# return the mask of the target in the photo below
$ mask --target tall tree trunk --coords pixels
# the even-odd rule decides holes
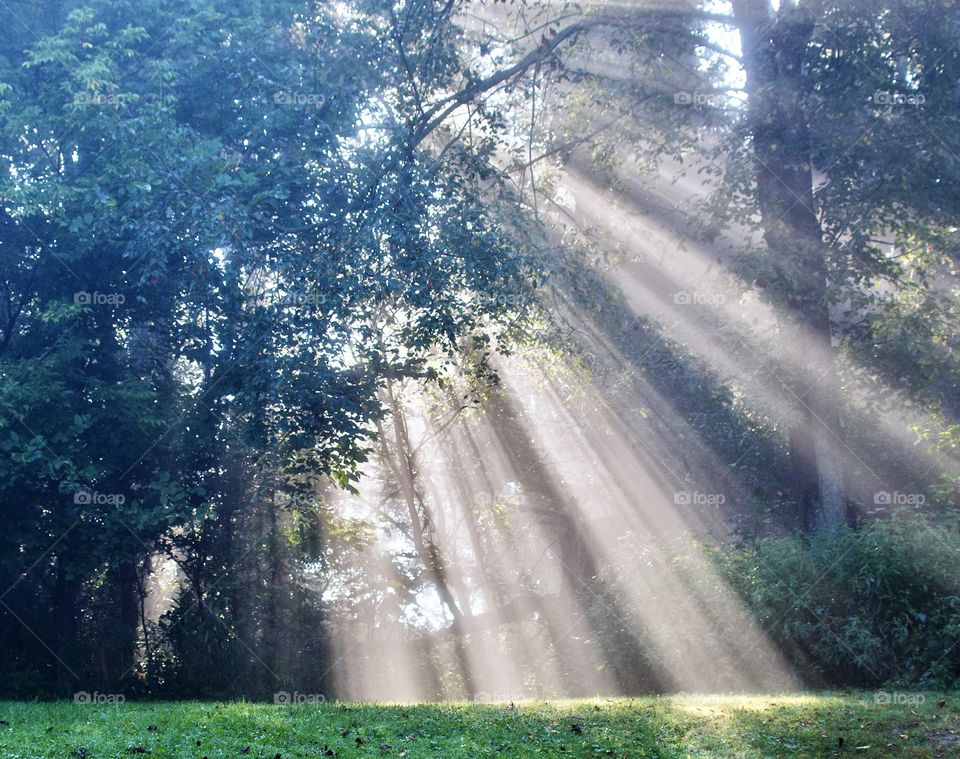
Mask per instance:
[[[153,569],[151,553],[144,557],[142,568],[137,578],[137,594],[139,621],[143,645],[143,658],[146,664],[148,673],[153,661],[153,653],[147,616],[147,602],[149,594],[148,585]]]
[[[785,335],[784,343],[794,350],[796,373],[789,386],[797,407],[789,438],[792,465],[791,482],[805,527],[833,532],[845,523],[846,503],[842,458],[838,453],[841,434],[838,401],[839,385],[833,352],[829,304],[826,248],[814,203],[810,140],[804,102],[802,63],[814,29],[814,17],[795,3],[785,0],[776,14],[768,0],[733,0],[734,14],[740,31],[748,97],[748,120],[756,166],[756,189],[765,243],[770,257],[770,274],[760,283],[785,311],[793,334]]]
[[[378,421],[378,432],[385,460],[390,467],[404,498],[411,524],[411,535],[418,555],[429,573],[441,601],[450,611],[453,622],[451,626],[456,654],[466,694],[471,698],[477,693],[466,647],[466,628],[464,615],[452,591],[447,565],[430,522],[430,516],[418,487],[418,471],[402,408],[395,394],[392,380],[387,380],[385,394],[390,410],[393,429],[395,450],[391,453],[383,426]]]
[[[138,631],[140,623],[137,568],[133,561],[121,561],[112,574],[117,596],[119,615],[115,644],[116,648],[112,653],[113,664],[110,678],[118,687],[123,684],[119,681],[134,668],[137,645]]]
[[[284,652],[279,650],[281,638],[286,646],[286,637],[281,632],[281,597],[284,585],[284,574],[279,514],[275,496],[275,489],[271,486],[268,504],[266,505],[268,562],[269,584],[267,590],[267,601],[262,642],[265,646],[263,653],[272,674],[279,669],[279,658]]]
[[[56,561],[53,601],[53,616],[55,624],[56,691],[62,696],[67,696],[74,692],[78,683],[67,662],[71,659],[77,632],[77,613],[79,586],[76,580],[69,578],[68,561],[64,555],[59,555]]]
[[[594,668],[597,662],[584,640],[595,640],[602,634],[601,621],[579,611],[600,600],[614,618],[626,618],[626,611],[619,609],[616,600],[601,596],[603,585],[595,583],[599,573],[597,559],[589,541],[589,529],[584,523],[576,503],[562,483],[554,477],[538,451],[534,440],[522,421],[523,412],[506,392],[494,392],[483,407],[497,443],[507,455],[513,469],[511,476],[522,484],[524,491],[542,506],[541,519],[556,542],[560,572],[558,596],[562,601],[558,604],[538,604],[537,612],[546,623],[546,631],[556,652],[564,680],[563,685],[570,695],[587,696],[597,674]],[[662,684],[651,671],[643,682],[620,682],[625,691],[655,690]],[[642,655],[643,642],[635,639],[636,651]],[[611,677],[619,680],[622,673],[609,669]],[[571,619],[571,612],[580,615],[582,619]]]

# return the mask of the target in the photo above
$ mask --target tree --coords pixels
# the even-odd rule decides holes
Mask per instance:
[[[142,612],[145,575],[159,556],[179,564],[201,621],[218,651],[248,636],[268,648],[283,612],[278,604],[288,574],[280,535],[298,510],[285,506],[307,476],[326,476],[345,488],[357,480],[375,423],[385,412],[379,393],[393,377],[426,377],[425,359],[437,349],[453,355],[463,339],[490,340],[507,294],[530,286],[524,249],[480,201],[483,153],[440,136],[436,114],[416,119],[416,101],[446,89],[455,73],[450,5],[358,3],[344,19],[337,10],[295,2],[227,4],[132,2],[97,11],[56,1],[43,6],[50,33],[37,37],[8,18],[0,138],[3,145],[3,451],[6,578],[18,593],[7,598],[8,667],[36,666],[39,680],[68,692],[79,681],[118,685],[131,678],[140,639],[149,635]],[[219,593],[218,584],[254,549],[259,561],[246,565],[274,579],[268,593]],[[101,635],[93,635],[88,609],[100,597],[116,599],[120,613]],[[160,626],[151,644],[159,655],[184,638],[155,639],[171,628]],[[263,526],[272,541],[263,551],[249,537]],[[57,630],[57,641],[46,641],[39,629]]]
[[[883,240],[947,253],[956,198],[937,191],[956,181],[957,149],[954,133],[928,127],[932,123],[953,123],[958,118],[952,80],[959,64],[954,46],[958,15],[938,2],[889,3],[780,2],[738,0],[718,12],[693,2],[666,9],[654,4],[550,19],[562,32],[547,32],[537,50],[566,55],[555,76],[562,94],[547,127],[557,135],[536,162],[553,154],[569,157],[578,145],[591,144],[599,166],[626,145],[652,162],[697,153],[716,189],[711,206],[712,222],[700,222],[710,236],[734,225],[758,229],[761,239],[733,267],[749,287],[756,287],[779,312],[783,337],[780,357],[794,409],[788,431],[791,492],[805,526],[833,532],[847,521],[849,484],[843,481],[857,455],[850,452],[840,399],[846,379],[838,372],[838,352],[856,323],[863,324],[884,298],[883,287],[904,282],[904,272]],[[629,61],[626,75],[616,76],[585,54],[587,50]],[[739,37],[742,54],[726,49],[717,30],[733,30]],[[588,106],[571,120],[563,103],[576,103],[589,87]],[[740,92],[730,68],[741,68],[746,81]],[[707,107],[690,107],[690,91],[706,99]],[[618,112],[632,115],[632,123],[609,116]]]

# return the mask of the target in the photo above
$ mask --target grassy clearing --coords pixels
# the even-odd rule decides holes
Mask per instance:
[[[191,758],[392,757],[454,759],[481,757],[717,757],[943,757],[960,756],[960,695],[923,694],[923,703],[878,705],[872,693],[775,696],[689,696],[520,703],[516,705],[450,704],[390,705],[332,703],[320,705],[284,706],[240,702],[126,703],[108,706],[67,703],[0,702],[0,757],[83,759],[138,756]]]

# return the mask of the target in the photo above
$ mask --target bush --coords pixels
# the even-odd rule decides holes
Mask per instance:
[[[767,539],[712,552],[724,577],[799,671],[815,685],[875,686],[885,682],[926,687],[958,687],[960,678],[960,533],[952,527],[930,524],[920,518],[873,523],[858,532],[846,531],[835,537]]]

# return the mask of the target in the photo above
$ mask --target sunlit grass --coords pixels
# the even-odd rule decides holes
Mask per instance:
[[[5,758],[72,757],[238,757],[442,757],[446,759],[481,757],[573,756],[656,757],[824,757],[845,756],[949,757],[960,753],[960,696],[929,693],[892,694],[889,698],[903,703],[878,704],[877,693],[704,696],[697,695],[624,699],[592,699],[545,702],[414,704],[404,705],[332,703],[286,707],[242,702],[126,703],[107,707],[65,703],[0,702],[0,756]]]

